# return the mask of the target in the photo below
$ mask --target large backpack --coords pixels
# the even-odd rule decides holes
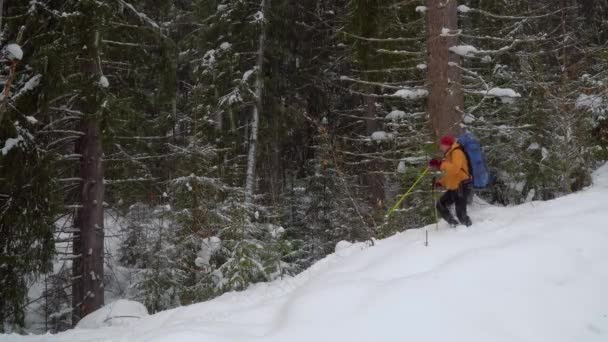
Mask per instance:
[[[469,172],[472,178],[472,186],[477,189],[482,189],[488,187],[491,181],[491,178],[481,146],[477,138],[470,133],[466,133],[458,137],[458,142],[461,146],[467,158],[469,168]]]

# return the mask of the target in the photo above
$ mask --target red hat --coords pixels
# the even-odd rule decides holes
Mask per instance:
[[[455,143],[455,139],[453,136],[447,135],[445,136],[443,136],[440,140],[440,145],[444,145],[451,146]]]

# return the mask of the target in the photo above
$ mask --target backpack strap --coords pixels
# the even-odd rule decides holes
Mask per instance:
[[[469,177],[470,180],[472,180],[472,176],[471,174],[472,170],[472,166],[470,160],[470,159],[466,151],[463,146],[459,144],[454,150],[456,150],[457,149],[462,151],[464,155],[467,162],[468,170],[469,170],[468,172],[463,168],[461,168]]]

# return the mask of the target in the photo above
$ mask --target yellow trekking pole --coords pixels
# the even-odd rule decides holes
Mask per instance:
[[[407,190],[405,194],[396,202],[394,206],[390,208],[386,215],[386,218],[389,218],[393,213],[400,205],[411,193],[413,190],[429,171],[429,170],[428,166],[421,174],[411,187]]]
[[[436,178],[433,178],[432,185],[432,195],[433,207],[435,219],[436,230],[439,230],[439,224],[438,226],[439,220],[437,210],[437,205],[436,190],[435,185],[436,187]]]

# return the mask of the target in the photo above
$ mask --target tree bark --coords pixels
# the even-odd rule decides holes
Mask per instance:
[[[260,11],[263,16],[261,24],[261,30],[259,38],[257,57],[256,69],[255,102],[252,114],[248,156],[247,161],[246,183],[245,190],[245,202],[246,206],[251,206],[253,199],[253,195],[255,191],[255,184],[257,156],[258,129],[259,125],[259,117],[262,110],[263,101],[262,97],[264,89],[264,65],[266,38],[266,17],[269,6],[269,0],[261,0]]]
[[[442,35],[443,28],[455,33],[458,29],[457,0],[427,0],[427,42],[428,64],[428,110],[431,120],[433,133],[438,137],[448,134],[457,135],[462,132],[461,124],[463,116],[464,104],[464,98],[461,86],[461,71],[458,67],[460,63],[460,57],[453,53],[449,52],[449,48],[457,45],[458,39],[456,35]]]
[[[384,180],[384,176],[376,171],[383,169],[382,168],[382,164],[379,160],[375,160],[369,164],[369,168],[367,173],[365,176],[365,181],[370,192],[372,205],[376,208],[379,209],[383,208],[385,200]],[[378,122],[376,116],[376,102],[374,97],[369,96],[365,98],[366,127],[368,137],[378,130]],[[373,93],[373,89],[369,89],[370,93]]]
[[[2,36],[3,28],[3,14],[4,4],[4,0],[0,0],[0,43],[3,39],[3,34]]]
[[[72,288],[72,325],[76,325],[80,319],[104,305],[104,288],[103,284],[104,272],[104,220],[103,201],[104,197],[102,136],[97,116],[101,100],[100,96],[101,92],[97,85],[101,72],[99,57],[99,48],[100,36],[98,30],[87,31],[89,46],[87,55],[83,56],[81,68],[84,78],[88,79],[90,88],[83,92],[81,103],[81,108],[84,116],[81,122],[81,130],[83,134],[77,142],[75,152],[80,155],[79,175],[81,179],[79,191],[80,201],[80,207],[77,211],[74,224],[77,231],[74,236],[73,249],[74,258],[72,268],[74,282]]]
[[[82,132],[86,134],[80,138],[75,152],[82,155],[79,174],[82,179],[79,193],[82,207],[78,210],[75,221],[75,227],[78,231],[75,235],[73,249],[75,259],[73,261],[73,272],[74,280],[72,296],[73,310],[73,321],[74,325],[83,317],[104,305],[103,271],[104,247],[103,204],[104,190],[103,177],[101,134],[98,123],[93,119],[85,119],[82,123]]]

